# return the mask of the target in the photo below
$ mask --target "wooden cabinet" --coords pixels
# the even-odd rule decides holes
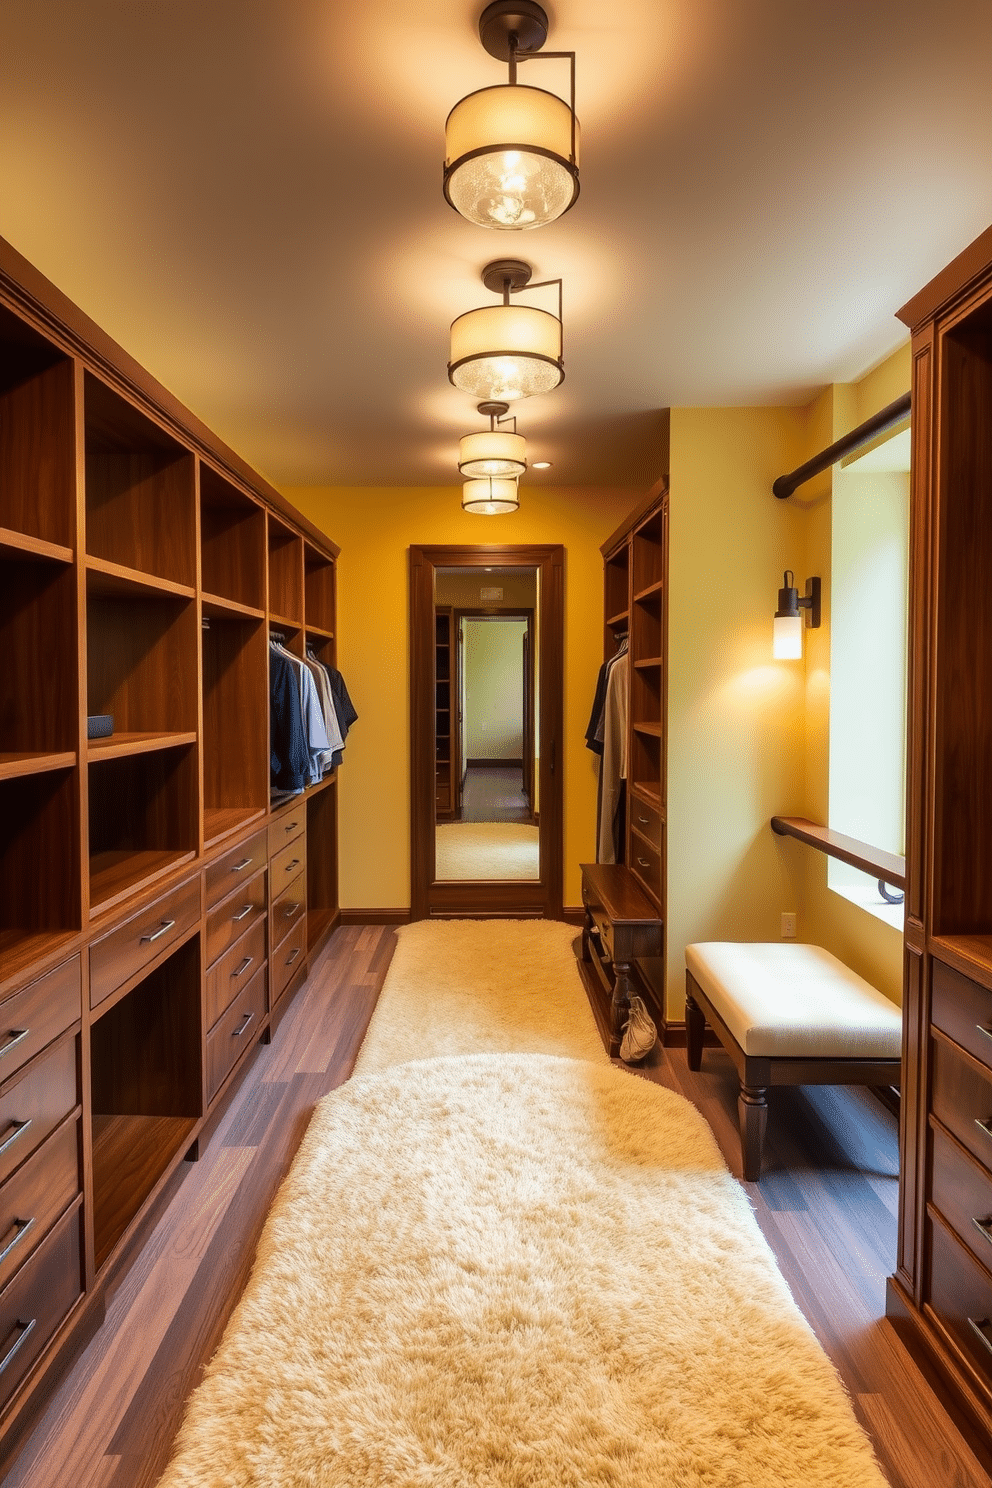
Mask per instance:
[[[435,799],[435,816],[437,820],[450,820],[458,814],[458,776],[461,761],[455,759],[456,727],[458,700],[453,694],[455,683],[455,644],[453,612],[451,607],[437,606],[435,610],[434,725],[436,786]]]
[[[58,1348],[69,1341],[86,1300],[123,1261],[143,1218],[186,1154],[192,1154],[252,1050],[272,1035],[274,1002],[286,1006],[337,923],[336,771],[286,805],[270,799],[269,631],[282,630],[292,651],[334,664],[336,547],[0,240],[0,815],[0,1333],[0,1442],[19,1429],[36,1405]],[[89,738],[92,715],[112,715],[112,733]]]
[[[992,236],[991,228],[899,313],[913,333],[913,423],[907,832],[903,1093],[898,1269],[889,1282],[888,1311],[910,1340],[926,1350],[986,1436],[992,1432],[992,789]]]

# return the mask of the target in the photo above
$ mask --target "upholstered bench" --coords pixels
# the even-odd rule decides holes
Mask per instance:
[[[760,1177],[762,1149],[767,1117],[767,1088],[772,1085],[813,1084],[900,1085],[901,1013],[893,1003],[823,948],[806,944],[711,942],[686,946],[686,989],[687,1058],[690,1070],[700,1070],[705,1026],[708,1022],[736,1066],[741,1085],[738,1105],[744,1178],[754,1182]]]

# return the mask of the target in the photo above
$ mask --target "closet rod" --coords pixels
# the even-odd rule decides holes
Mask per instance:
[[[849,453],[869,443],[876,435],[909,415],[911,410],[911,393],[906,393],[792,472],[779,477],[773,482],[772,490],[775,497],[781,500],[786,499],[801,485],[832,465]]]

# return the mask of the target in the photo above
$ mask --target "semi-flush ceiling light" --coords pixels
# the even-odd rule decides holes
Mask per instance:
[[[821,617],[821,580],[817,575],[806,581],[805,594],[801,599],[794,583],[794,573],[788,570],[784,573],[783,586],[779,591],[778,608],[775,613],[773,631],[773,658],[778,659],[798,659],[802,658],[803,611],[806,610],[806,624],[811,628],[819,628]]]
[[[483,283],[494,293],[502,293],[503,305],[481,307],[459,316],[451,325],[448,377],[455,386],[481,400],[508,402],[554,389],[564,378],[560,279],[530,284],[531,268],[517,260],[499,260],[487,265],[482,274]],[[558,292],[558,316],[536,307],[510,303],[510,297],[527,287],[533,289],[556,285]]]
[[[449,203],[470,222],[493,229],[514,230],[534,228],[557,219],[573,205],[579,193],[578,152],[578,125],[575,115],[575,53],[541,51],[548,34],[548,15],[535,0],[493,0],[480,16],[479,31],[483,45],[490,54],[509,63],[509,83],[481,89],[462,99],[447,116],[444,194]],[[569,58],[571,86],[569,103],[547,91],[517,84],[517,63],[531,59]]]
[[[519,506],[518,484],[515,479],[486,477],[467,481],[463,484],[462,503],[463,510],[477,514],[492,515],[508,513],[517,510]]]
[[[505,418],[509,405],[504,402],[483,402],[478,405],[479,413],[490,418],[490,430],[464,435],[460,441],[458,469],[463,475],[473,477],[504,477],[517,478],[527,469],[525,438],[516,432],[516,420]],[[502,422],[513,422],[513,431],[505,431],[498,427]]]

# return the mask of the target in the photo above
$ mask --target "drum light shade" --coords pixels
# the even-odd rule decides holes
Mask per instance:
[[[519,477],[526,469],[526,439],[521,435],[496,429],[464,435],[460,440],[458,468],[463,475],[471,477]]]
[[[455,386],[479,399],[511,401],[553,390],[563,379],[561,320],[548,312],[518,303],[478,308],[460,316],[451,324],[448,378]]]
[[[570,208],[578,196],[578,124],[573,122],[573,110],[564,100],[544,90],[510,83],[478,90],[460,101],[447,117],[444,186],[445,198],[464,218],[480,226],[501,230],[520,230],[538,227],[556,219]]]
[[[517,482],[513,479],[501,478],[485,478],[466,481],[463,486],[462,506],[465,511],[477,514],[490,515],[509,513],[519,508],[519,498]]]

